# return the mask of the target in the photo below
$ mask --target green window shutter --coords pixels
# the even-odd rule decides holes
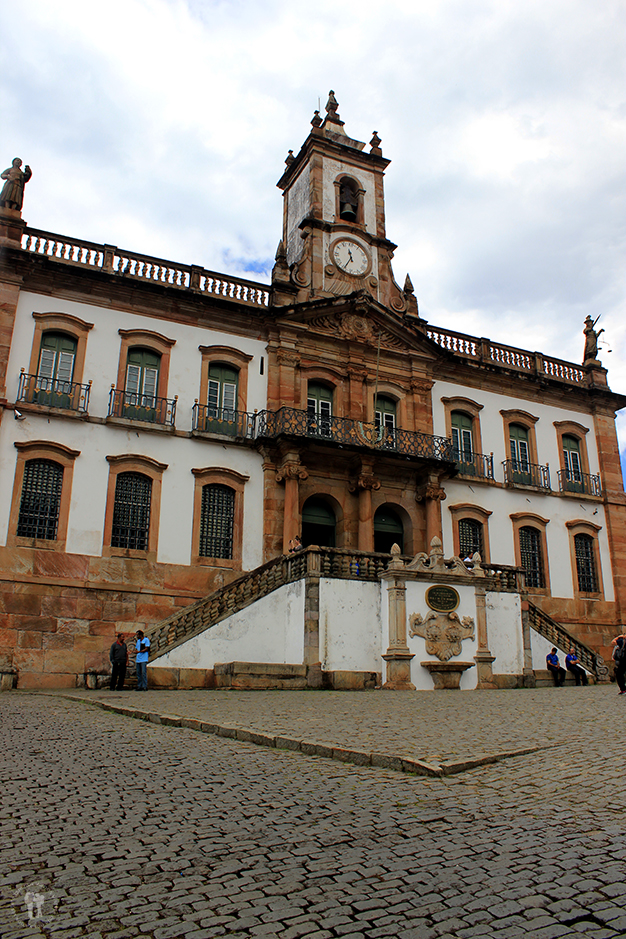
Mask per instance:
[[[42,335],[39,364],[37,374],[39,378],[49,380],[57,380],[65,382],[72,382],[77,345],[77,341],[71,337],[60,333],[49,332]]]
[[[471,417],[464,412],[454,410],[451,414],[451,425],[453,446],[455,458],[458,462],[469,463],[473,461],[474,450],[473,439],[473,421]]]
[[[575,482],[580,482],[582,478],[580,455],[580,443],[577,438],[569,435],[564,435],[562,439],[564,462],[568,480]]]
[[[152,400],[157,393],[160,364],[160,356],[152,351],[141,349],[132,349],[128,351],[125,390],[129,394],[143,395]]]
[[[208,375],[208,396],[207,403],[210,409],[224,409],[230,412],[237,410],[238,386],[239,372],[231,367],[217,363],[210,365]]]

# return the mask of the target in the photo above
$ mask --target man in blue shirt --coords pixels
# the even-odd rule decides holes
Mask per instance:
[[[580,666],[579,661],[574,649],[571,648],[565,660],[566,669],[570,671],[574,676],[576,685],[578,686],[582,683],[584,686],[588,685],[588,679],[587,674],[584,669]]]
[[[148,691],[147,678],[147,664],[149,656],[150,641],[140,629],[136,634],[136,661],[137,687],[138,691]]]
[[[564,683],[566,675],[566,671],[560,665],[557,653],[557,648],[553,647],[550,652],[546,657],[546,664],[547,668],[551,673],[555,687],[562,687]]]

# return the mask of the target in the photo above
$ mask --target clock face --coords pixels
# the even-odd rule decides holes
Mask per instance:
[[[346,273],[357,276],[365,274],[369,266],[369,258],[365,250],[356,243],[348,240],[339,240],[332,246],[332,253],[333,259],[338,268]]]

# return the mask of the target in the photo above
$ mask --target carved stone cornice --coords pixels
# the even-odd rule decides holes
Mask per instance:
[[[295,461],[287,461],[276,471],[276,482],[282,482],[287,479],[304,480],[308,479],[308,473],[305,467],[301,464]]]
[[[349,492],[354,493],[363,490],[378,491],[381,487],[381,482],[375,475],[362,473],[355,479],[350,482],[348,486]]]
[[[350,378],[363,381],[367,381],[368,377],[368,373],[366,369],[361,366],[353,365],[347,365],[347,372]]]

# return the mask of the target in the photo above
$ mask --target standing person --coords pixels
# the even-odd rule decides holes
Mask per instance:
[[[612,656],[615,668],[614,671],[616,682],[619,688],[619,694],[626,694],[626,635],[620,635],[612,640],[613,650]]]
[[[289,541],[289,553],[295,553],[303,548],[302,542],[300,536],[296,535],[294,538]]]
[[[547,668],[552,674],[553,680],[555,687],[563,687],[566,675],[566,671],[560,665],[557,652],[557,648],[553,647],[550,652],[546,657],[546,662]]]
[[[139,630],[136,634],[136,649],[137,653],[136,658],[137,691],[148,691],[147,678],[147,664],[149,656],[150,641],[149,638],[145,637],[143,631]]]
[[[577,687],[581,684],[585,686],[588,685],[588,677],[586,671],[581,667],[577,656],[574,649],[570,648],[565,660],[566,669],[573,674]]]
[[[109,655],[111,666],[110,690],[123,690],[128,660],[128,651],[123,634],[118,634],[115,643],[111,646]]]

